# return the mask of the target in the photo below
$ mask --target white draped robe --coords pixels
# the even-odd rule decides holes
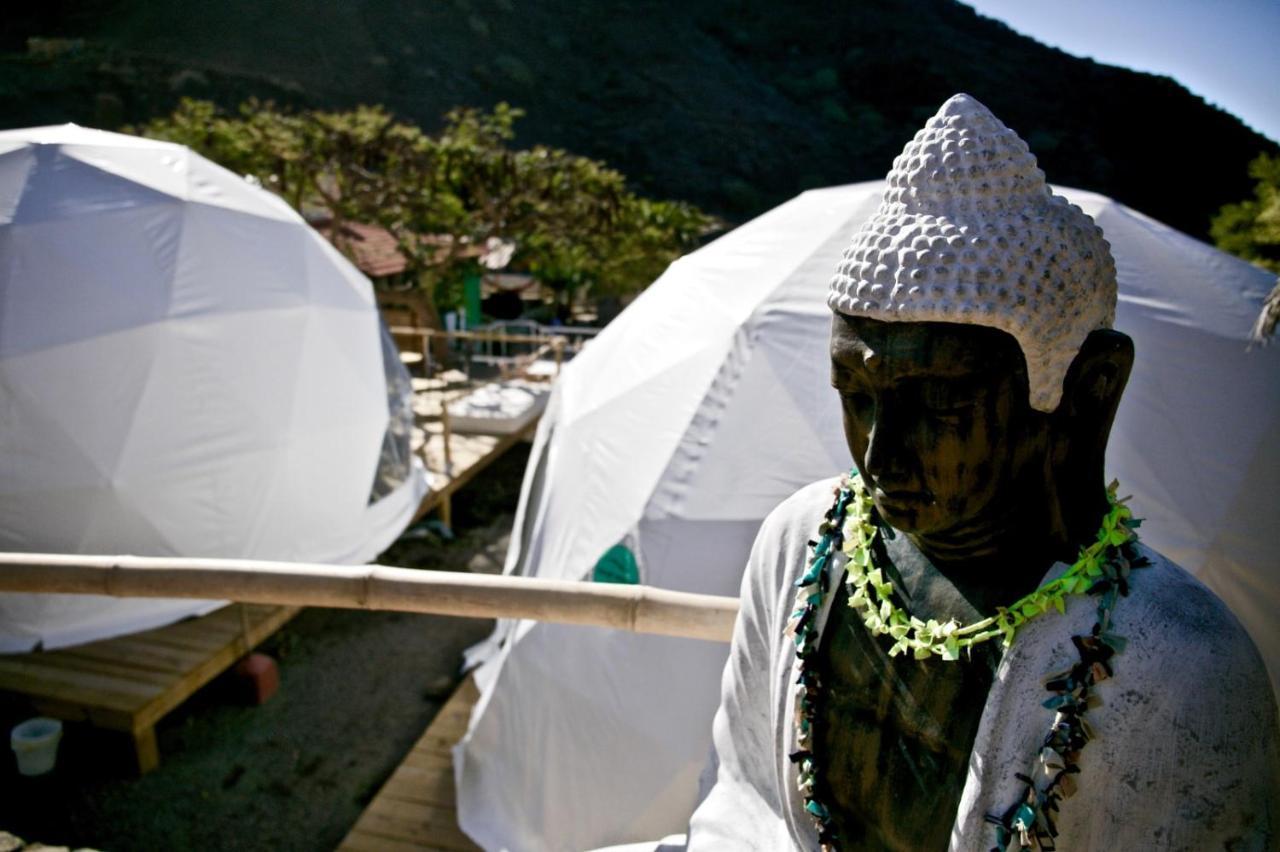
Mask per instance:
[[[1275,825],[1280,812],[1280,721],[1266,671],[1252,642],[1222,602],[1182,569],[1143,547],[1152,564],[1132,572],[1130,595],[1117,599],[1111,630],[1127,639],[1127,648],[1114,658],[1114,676],[1093,689],[1105,702],[1087,715],[1096,736],[1081,752],[1077,794],[1062,803],[1056,819],[1060,852],[1109,849],[1265,850],[1278,848]],[[795,582],[803,571],[819,522],[833,501],[836,479],[807,486],[782,504],[763,522],[741,588],[742,604],[723,678],[721,703],[714,721],[714,753],[705,781],[710,786],[692,818],[687,838],[668,838],[659,848],[695,851],[817,849],[817,832],[796,788],[796,769],[787,756],[795,749],[792,693],[796,649],[785,631],[794,604]],[[1035,758],[1053,720],[1042,677],[1068,669],[1079,660],[1070,636],[1089,632],[1096,618],[1096,598],[1069,597],[1065,614],[1049,612],[1020,627],[1014,646],[1004,653],[982,715],[950,841],[951,850],[990,850],[996,835],[984,815],[1005,813],[1026,791],[1016,774],[1033,774]],[[829,567],[833,584],[843,578],[843,556]],[[1046,582],[1067,568],[1059,563],[1045,577]]]

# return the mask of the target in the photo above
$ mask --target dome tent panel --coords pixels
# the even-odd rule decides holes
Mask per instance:
[[[305,362],[311,351],[310,339],[316,311],[304,304],[290,308],[236,313],[209,314],[173,319],[166,323],[168,355],[165,381],[154,398],[154,413],[162,416],[166,408],[188,416],[205,418],[187,426],[189,437],[173,433],[174,453],[192,453],[185,444],[206,440],[212,449],[235,452],[247,448],[283,446],[300,426],[295,413],[299,397],[310,390],[299,386],[300,377],[313,371]],[[189,383],[196,393],[175,398],[168,390]],[[243,338],[252,339],[252,345],[245,345]]]
[[[137,327],[163,319],[169,312],[171,287],[182,226],[181,204],[165,196],[147,193],[147,203],[59,218],[27,222],[22,213],[0,233],[0,264],[5,284],[0,303],[0,358],[15,355]]]
[[[108,138],[111,134],[75,127],[66,138],[57,142],[41,144],[39,150],[56,154],[59,161],[67,164],[77,163],[141,188],[164,194],[180,201],[189,201],[188,150],[175,143],[140,138],[141,144],[122,146]]]
[[[190,202],[241,212],[261,220],[275,219],[286,222],[296,222],[300,216],[284,199],[245,180],[240,176],[193,152],[184,148],[173,167],[185,174],[186,184],[184,199]]]
[[[1118,311],[1128,306],[1136,313],[1145,314],[1167,326],[1175,325],[1235,341],[1241,341],[1241,329],[1249,329],[1257,318],[1259,301],[1265,298],[1272,285],[1266,273],[1246,262],[1192,238],[1148,216],[1102,195],[1074,190],[1062,190],[1103,228],[1105,234],[1116,234],[1121,249],[1115,256],[1118,275],[1127,285],[1118,295]]]
[[[706,749],[693,756],[686,752],[706,738],[697,733],[696,718],[715,709],[718,677],[705,684],[700,675],[707,667],[722,668],[725,653],[719,644],[621,633],[598,628],[545,624],[510,645],[494,684],[482,687],[488,702],[483,712],[491,718],[528,720],[515,728],[473,724],[465,744],[455,748],[455,773],[459,779],[459,824],[482,848],[537,851],[581,848],[567,836],[601,837],[606,844],[666,835],[671,813],[692,811]],[[540,692],[553,683],[572,712],[545,712],[541,706],[522,707],[522,698]],[[611,665],[628,669],[630,678],[609,678],[603,668]],[[611,761],[582,760],[587,751],[610,753]],[[628,803],[613,810],[598,810],[592,803]],[[533,740],[522,739],[527,729],[539,732]],[[620,680],[636,688],[613,689]],[[619,732],[625,741],[616,747],[613,740]],[[636,696],[651,697],[637,704]]]
[[[0,132],[0,145],[8,135],[37,134],[42,145],[56,145],[63,156],[80,161],[95,168],[184,201],[211,205],[262,218],[296,221],[298,216],[283,199],[246,182],[238,175],[175,143],[141,137],[127,137],[121,142],[120,134],[69,125]]]
[[[177,272],[171,282],[170,317],[178,317],[312,307],[306,279],[309,236],[292,223],[246,216],[235,211],[203,205],[187,204],[182,209],[183,240]],[[210,267],[220,270],[218,277],[207,274]]]
[[[0,141],[0,225],[6,225],[12,222],[28,178],[29,173],[35,162],[35,152],[28,146],[20,143]]]
[[[1132,493],[1135,513],[1144,519],[1144,540],[1197,576],[1228,604],[1258,646],[1274,683],[1280,682],[1280,624],[1274,616],[1280,597],[1280,571],[1275,570],[1280,534],[1267,516],[1268,507],[1280,505],[1274,438],[1280,428],[1280,388],[1274,380],[1280,367],[1280,350],[1248,350],[1242,341],[1179,326],[1176,334],[1159,318],[1165,311],[1146,316],[1122,304],[1116,321],[1133,336],[1139,352],[1108,448],[1108,475],[1118,478],[1125,493]]]
[[[723,390],[709,397],[681,441],[647,507],[645,519],[673,517],[690,520],[760,520],[777,502],[777,493],[794,491],[808,482],[798,481],[805,471],[845,467],[848,455],[841,432],[820,428],[839,420],[839,406],[826,371],[811,368],[829,358],[826,336],[800,332],[808,322],[781,322],[769,301],[742,331],[752,338],[750,359],[739,365],[727,358]],[[737,594],[737,571],[733,571],[714,593]]]
[[[340,429],[365,430],[374,445],[373,459],[377,454],[389,414],[381,344],[380,320],[374,308],[359,312],[322,307],[310,312],[299,363],[307,366],[298,373],[299,388],[294,400],[292,422],[294,430]],[[335,407],[334,394],[341,394],[346,408]],[[362,441],[356,450],[363,453],[367,449]]]
[[[311,303],[367,314],[369,308],[376,308],[376,300],[365,276],[344,258],[336,248],[314,230],[308,228],[305,254],[306,268],[306,282]]]
[[[121,460],[137,408],[156,369],[163,369],[161,355],[165,336],[151,323],[128,334],[112,333],[94,339],[80,340],[0,361],[0,376],[4,380],[3,393],[10,398],[14,429],[0,443],[14,464],[6,490],[28,487],[37,488],[69,482],[102,485],[110,482]],[[84,364],[111,364],[111,370],[84,370]],[[67,418],[67,411],[84,411],[83,418]],[[72,456],[66,458],[67,444],[75,446]],[[40,441],[25,440],[25,435],[40,435]]]
[[[12,221],[0,225],[0,426],[0,497],[0,549],[296,559],[312,562],[367,561],[387,546],[408,522],[426,490],[425,473],[416,459],[375,506],[368,502],[390,417],[379,320],[370,284],[281,200],[177,145],[70,127],[0,132],[0,198]],[[209,603],[7,596],[0,600],[0,646],[12,651],[75,642],[147,628],[208,607]]]
[[[548,456],[547,478],[554,485],[545,509],[544,528],[555,527],[559,534],[542,539],[538,576],[578,580],[586,577],[601,554],[630,530],[656,488],[666,462],[696,409],[688,399],[680,399],[681,391],[712,373],[721,356],[716,347],[709,347],[633,388],[629,399],[656,416],[643,433],[622,426],[627,413],[613,405],[591,410],[575,422],[558,422],[560,446],[575,446],[580,439],[591,449],[587,454],[553,452]],[[571,488],[577,497],[569,504],[561,497],[563,488]],[[568,511],[576,520],[571,529],[565,527]]]
[[[58,145],[36,144],[29,147],[35,160],[28,172],[13,219],[13,224],[38,224],[57,221],[71,221],[81,217],[168,204],[182,204],[181,193],[168,192],[164,187],[131,179],[74,156]],[[150,151],[146,155],[154,160],[159,152]]]

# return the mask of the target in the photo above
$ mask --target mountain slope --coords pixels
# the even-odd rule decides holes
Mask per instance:
[[[588,5],[568,0],[464,0],[414,5],[377,0],[308,5],[282,0],[234,0],[184,7],[136,0],[62,0],[10,20],[7,58],[0,67],[0,120],[9,126],[69,119],[98,125],[138,120],[169,109],[181,94],[210,97],[230,106],[250,93],[310,106],[337,107],[377,101],[431,129],[450,106],[508,101],[528,109],[519,141],[551,143],[610,161],[647,192],[691,200],[739,220],[809,187],[884,176],[898,150],[947,96],[965,90],[982,100],[1028,141],[1052,181],[1104,192],[1201,238],[1219,205],[1249,195],[1248,160],[1277,146],[1166,78],[1104,66],[1043,46],[953,0],[879,0],[854,4],[748,2],[744,0],[599,0]],[[44,63],[16,57],[29,34],[84,37],[84,51]]]

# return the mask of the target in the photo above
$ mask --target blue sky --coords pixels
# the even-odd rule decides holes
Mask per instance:
[[[983,15],[1001,20],[1017,31],[1072,54],[1106,63],[1170,76],[1204,99],[1237,116],[1254,129],[1274,140],[1280,140],[1280,0],[963,0]]]

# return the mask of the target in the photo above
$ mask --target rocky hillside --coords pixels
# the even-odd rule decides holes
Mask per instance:
[[[0,125],[15,126],[70,120],[104,127],[137,121],[170,109],[180,95],[207,97],[231,106],[250,94],[303,105],[337,107],[377,101],[431,129],[454,104],[487,105],[503,99],[528,110],[519,141],[551,143],[606,160],[625,171],[641,191],[693,201],[738,221],[807,188],[883,176],[901,146],[948,95],[965,90],[982,100],[1028,141],[1052,181],[1106,193],[1201,238],[1219,205],[1249,195],[1248,160],[1277,146],[1168,79],[1100,65],[1039,44],[953,0],[868,0],[855,4],[751,0],[462,0],[413,4],[379,0],[304,5],[287,0],[256,0],[171,4],[139,0],[49,0],[37,8],[9,11],[0,52]],[[28,36],[83,39],[39,57],[27,53]]]

